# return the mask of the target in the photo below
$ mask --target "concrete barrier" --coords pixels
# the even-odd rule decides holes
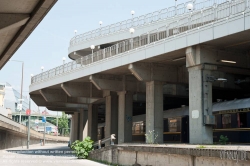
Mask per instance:
[[[245,149],[237,146],[212,146],[199,148],[199,145],[180,145],[176,147],[167,147],[163,145],[143,146],[130,146],[116,145],[114,146],[109,146],[101,149],[95,150],[90,153],[90,159],[98,161],[126,166],[131,166],[129,165],[138,166],[178,166],[212,166],[239,166],[237,165],[246,166],[250,166],[250,157],[249,148]]]
[[[27,134],[28,130],[26,126],[20,124],[4,116],[0,115],[0,149],[4,149],[16,147],[21,146],[26,146],[27,144]],[[46,142],[49,143],[57,143],[55,142],[62,143],[66,143],[69,141],[69,137],[65,137],[48,135],[46,133]],[[40,143],[41,140],[43,140],[43,134],[31,129],[30,132],[30,145]]]

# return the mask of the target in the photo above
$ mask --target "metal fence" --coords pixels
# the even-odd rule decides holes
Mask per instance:
[[[222,3],[213,7],[207,8],[207,9],[194,12],[190,12],[189,15],[172,22],[165,26],[160,27],[145,34],[128,39],[111,46],[98,51],[86,56],[80,58],[55,68],[32,77],[31,84],[35,83],[49,78],[54,77],[57,75],[63,74],[98,61],[126,52],[130,50],[138,48],[148,44],[156,42],[160,40],[164,40],[172,36],[192,30],[197,29],[202,26],[227,18],[235,14],[244,12],[247,8],[249,9],[250,4],[250,0],[245,0],[225,1],[221,0]]]
[[[193,11],[204,10],[207,8],[214,7],[219,4],[221,4],[226,2],[230,2],[233,0],[189,0],[189,1],[167,8],[150,13],[130,19],[113,24],[93,30],[76,36],[72,38],[70,42],[70,46],[73,46],[86,40],[100,36],[111,34],[115,32],[124,30],[128,29],[132,27],[136,27],[146,25],[149,23],[153,23],[156,22],[177,16],[179,16],[189,12],[188,8],[187,10],[187,5],[191,3],[192,5],[193,3]]]

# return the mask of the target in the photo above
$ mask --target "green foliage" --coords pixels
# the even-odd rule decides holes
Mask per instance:
[[[58,118],[58,129],[59,133],[63,134],[62,133],[63,128],[64,130],[64,135],[69,135],[68,127],[69,129],[68,123],[68,119],[65,113],[63,111],[62,113],[62,117]],[[53,119],[52,122],[52,124],[56,125],[57,119]]]
[[[220,135],[220,137],[219,142],[224,145],[225,145],[228,140],[229,140],[227,136]]]
[[[78,158],[84,159],[88,158],[89,152],[93,150],[93,141],[89,138],[91,137],[87,137],[82,141],[77,140],[71,145],[71,149],[74,150],[75,153]]]

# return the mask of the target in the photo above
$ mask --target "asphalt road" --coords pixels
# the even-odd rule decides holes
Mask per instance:
[[[0,166],[51,166],[49,165],[58,166],[65,166],[63,165],[78,166],[80,165],[85,166],[104,166],[106,165],[102,164],[88,160],[81,159],[77,159],[74,155],[71,149],[64,144],[49,144],[45,146],[35,145],[30,146],[30,149],[28,150],[24,147],[13,148],[4,150],[0,150]]]

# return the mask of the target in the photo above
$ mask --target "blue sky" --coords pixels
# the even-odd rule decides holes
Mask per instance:
[[[135,10],[135,16],[143,15],[151,12],[169,7],[174,6],[175,2],[174,0],[156,0],[152,1],[146,0],[132,0],[120,1],[110,0],[106,1],[100,0],[91,1],[81,0],[59,0],[43,20],[13,56],[11,59],[24,61],[24,79],[23,94],[27,96],[29,91],[30,79],[31,74],[35,75],[41,73],[41,66],[44,66],[44,71],[51,69],[62,64],[62,58],[65,57],[67,62],[71,61],[68,57],[68,48],[70,39],[74,36],[74,30],[78,30],[77,35],[95,29],[99,27],[99,21],[102,21],[104,26],[131,18],[130,11]],[[21,78],[21,63],[13,62],[8,62],[0,72],[1,82],[7,82],[20,92]],[[184,0],[177,0],[177,3],[188,2]]]

